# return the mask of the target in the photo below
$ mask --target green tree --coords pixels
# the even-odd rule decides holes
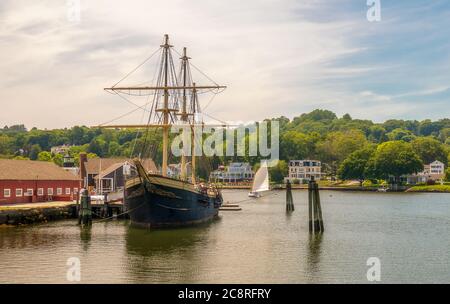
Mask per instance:
[[[450,182],[450,168],[447,168],[447,169],[445,173],[445,180],[449,182]]]
[[[6,135],[4,135],[0,134],[0,155],[4,155],[13,154],[13,150],[12,152],[11,150],[13,143],[13,139]]]
[[[431,137],[419,137],[412,141],[412,146],[414,151],[418,154],[421,159],[425,164],[429,164],[437,159],[445,164],[447,163],[447,154],[445,150],[443,145],[437,140]]]
[[[419,156],[414,152],[411,144],[403,141],[390,141],[380,144],[377,148],[373,156],[368,163],[367,173],[374,178],[387,179],[391,176],[393,176],[396,183],[398,183],[402,175],[416,173],[423,170],[423,164]]]
[[[47,151],[43,151],[38,154],[37,160],[42,161],[52,161],[52,156],[50,152]]]
[[[32,145],[32,146],[29,153],[29,157],[31,160],[35,160],[39,158],[38,157],[39,154],[42,150],[40,146],[36,144],[34,145]]]
[[[121,147],[116,141],[112,141],[109,143],[108,154],[110,156],[119,156],[121,152]]]
[[[27,132],[27,131],[26,127],[22,124],[18,125],[13,125],[8,128],[7,128],[9,132]]]
[[[391,141],[402,140],[408,142],[409,142],[414,139],[415,136],[414,135],[411,131],[405,129],[397,128],[388,133],[387,136]]]
[[[351,118],[350,114],[346,113],[347,114],[343,115],[342,119],[350,121],[351,119],[352,121],[352,116]]]
[[[441,128],[441,127],[440,123],[436,122],[432,122],[430,119],[426,119],[428,120],[421,121],[419,125],[419,134],[422,136],[438,135]]]
[[[383,142],[386,138],[386,131],[382,126],[378,125],[373,125],[375,126],[370,127],[369,132],[368,139],[372,141],[373,142],[379,143]]]
[[[280,150],[281,154],[281,158],[286,159],[301,159],[311,157],[314,152],[315,143],[313,137],[296,131],[287,131],[282,135],[281,142]]]
[[[337,170],[338,165],[345,159],[353,152],[362,148],[368,144],[367,140],[363,132],[359,130],[351,130],[343,132],[339,131],[330,133],[326,136],[325,140],[317,144],[317,148],[319,157],[322,161],[328,163],[331,167],[332,173],[335,174]]]
[[[89,146],[87,152],[92,153],[94,153],[100,156],[104,156],[104,147],[106,143],[102,140],[98,138],[94,138],[89,144]]]
[[[52,161],[59,166],[63,167],[64,158],[63,160],[63,155],[59,154],[55,154],[52,158]]]
[[[404,120],[400,120],[393,119],[389,120],[388,120],[383,123],[383,126],[386,131],[389,132],[393,131],[395,129],[406,129],[406,124]]]
[[[300,116],[301,117],[294,118],[294,123],[296,122],[301,123],[299,122],[310,121],[331,121],[337,118],[336,114],[331,111],[327,110],[317,109],[309,113],[305,113]]]
[[[363,182],[366,178],[366,171],[367,165],[370,159],[373,155],[375,151],[375,146],[371,145],[356,151],[352,153],[343,161],[338,170],[338,174],[339,178],[344,180],[353,179],[358,179],[360,183],[360,186],[362,186]]]
[[[444,128],[440,131],[439,136],[439,140],[440,138],[441,142],[446,143],[447,140],[450,139],[450,128]]]
[[[287,161],[281,160],[279,161],[278,161],[277,165],[269,168],[269,172],[270,178],[271,181],[277,183],[282,183],[284,179],[284,177],[286,177],[288,173],[288,166],[286,162]]]

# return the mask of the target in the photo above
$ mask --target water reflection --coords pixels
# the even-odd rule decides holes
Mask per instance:
[[[129,227],[129,221],[110,221],[102,223],[94,223],[90,229],[80,229],[75,220],[60,221],[22,227],[0,228],[0,283],[66,283],[67,259],[75,256],[80,257],[83,266],[82,283],[309,283],[366,283],[366,259],[375,255],[382,259],[383,269],[382,279],[384,283],[450,283],[448,268],[450,257],[449,245],[450,217],[450,194],[410,194],[326,192],[322,194],[324,215],[328,228],[323,235],[310,235],[308,231],[307,191],[297,191],[293,194],[296,210],[288,218],[285,213],[285,197],[281,195],[242,204],[242,212],[221,213],[221,219],[206,226],[185,229],[148,231]],[[247,199],[247,191],[225,193],[225,200],[236,201]]]
[[[59,235],[55,235],[50,229],[46,229],[44,225],[39,226],[10,227],[4,228],[0,232],[0,251],[8,249],[13,250],[17,250],[33,248],[52,248],[57,245],[61,245],[63,243],[68,239],[66,237]]]
[[[91,243],[92,233],[92,227],[90,226],[83,226],[85,227],[80,226],[80,240],[82,245],[82,249],[86,252],[89,248]]]
[[[192,228],[168,230],[151,230],[136,228],[131,226],[127,228],[126,241],[126,247],[129,254],[147,256],[165,254],[182,250],[186,250],[189,248],[194,246],[199,240],[199,235],[201,234],[201,230],[197,228]]]
[[[322,253],[321,248],[322,241],[323,237],[323,234],[310,234],[309,237],[308,241],[307,262],[307,268],[306,270],[309,275],[307,277],[312,278],[316,277],[320,269],[321,253]]]
[[[201,250],[207,246],[206,241],[206,236],[209,230],[207,226],[191,228],[165,230],[150,230],[128,226],[125,238],[126,238],[127,264],[130,266],[127,272],[130,276],[132,281],[137,282],[193,282],[198,274],[201,261]]]

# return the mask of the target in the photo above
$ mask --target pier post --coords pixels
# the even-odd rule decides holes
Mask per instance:
[[[316,182],[315,185],[316,199],[317,205],[318,217],[320,232],[324,232],[324,227],[322,213],[320,197],[318,184]]]
[[[294,211],[294,207],[292,193],[292,189],[291,184],[289,180],[287,180],[286,189],[286,212],[289,213]]]
[[[313,193],[313,210],[314,214],[313,219],[314,223],[314,232],[320,232],[320,227],[318,213],[318,203],[317,198],[318,192],[317,187],[317,183],[313,181],[312,183]]]
[[[312,177],[308,184],[308,188],[309,222],[309,233],[324,233],[324,228],[322,214],[321,204],[320,199],[319,188],[313,177]]]
[[[79,216],[78,223],[83,226],[92,224],[92,208],[90,196],[88,195],[88,191],[84,188],[81,193],[80,202]]]
[[[313,190],[313,181],[309,181],[308,186],[308,214],[309,232],[312,233],[313,231]]]

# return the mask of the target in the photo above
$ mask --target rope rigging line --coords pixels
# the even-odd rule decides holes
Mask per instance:
[[[205,111],[213,101],[214,99],[219,93],[213,92],[213,95],[212,96],[206,105],[203,109],[203,111]]]
[[[139,105],[133,102],[125,97],[121,95],[117,92],[115,92],[115,94],[127,102],[133,105],[139,109],[141,109],[147,112],[149,111],[146,109],[146,105],[142,106]]]
[[[202,112],[202,114],[208,116],[208,117],[217,121],[227,126],[229,125],[228,123],[212,116],[211,115],[204,112]]]
[[[134,140],[133,145],[131,150],[129,159],[131,159],[133,156],[136,146],[139,135],[141,132],[139,128],[136,133],[135,139]],[[145,114],[145,110],[144,112],[143,110],[140,122],[141,124],[144,120]],[[150,117],[152,114],[153,106],[153,102],[150,111]],[[149,103],[148,101],[150,94],[147,99],[147,101],[146,105],[150,104]]]
[[[203,72],[191,62],[190,61],[190,65],[193,67],[204,76],[209,80],[212,82],[217,86],[219,86],[219,84],[217,83],[207,75]],[[174,50],[179,56],[183,56],[175,49]]]
[[[137,70],[148,61],[157,53],[162,50],[162,47],[160,47],[146,59],[140,64],[136,67],[130,72],[115,84],[114,84],[112,88],[116,87],[117,85],[127,78]]]
[[[104,126],[118,120],[131,114],[137,111],[138,110],[140,110],[140,108],[136,108],[126,113],[115,118],[101,124],[98,126]]]
[[[149,94],[142,94],[141,92],[134,94],[131,92],[114,90],[117,85],[126,79],[135,72],[152,58],[159,52],[159,60],[160,62],[159,69],[155,69],[151,85],[157,77],[156,86],[164,86],[163,76],[167,77],[169,82],[178,87],[180,85],[180,81],[182,74],[182,68],[179,75],[177,75],[174,61],[171,50],[174,50],[176,54],[181,55],[176,49],[172,48],[165,53],[162,47],[157,50],[115,84],[112,88],[113,90],[107,90],[108,93],[117,95],[125,101],[136,107],[136,108],[128,112],[100,125],[100,127],[127,116],[139,110],[143,110],[141,121],[142,124],[146,113],[149,113],[147,124],[148,125],[154,120],[162,123],[163,114],[157,111],[159,102],[160,104],[162,97],[161,90],[156,91]],[[154,158],[153,154],[159,149],[158,140],[156,136],[158,129],[157,127],[151,135],[150,128],[145,131],[137,130],[130,153],[130,160],[135,154],[138,144],[138,139],[143,139],[143,144],[140,148],[140,152],[139,157],[150,157]],[[221,93],[224,89],[213,88],[205,91],[190,92],[190,90],[183,92],[191,97],[188,102],[187,108],[195,115],[195,113],[203,113],[196,94],[203,94],[211,92],[213,94],[204,109],[208,108],[217,94]],[[215,85],[219,86],[216,82],[189,61],[186,61],[186,76],[186,85],[193,85],[191,66]],[[180,109],[180,101],[183,93],[177,90],[170,90],[169,108]],[[123,95],[128,95],[135,96],[147,96],[146,103],[142,106],[132,101]],[[169,112],[169,123],[173,124],[177,122],[178,118],[177,114]],[[212,171],[212,160],[204,157],[199,157],[200,163],[206,159],[209,164],[207,171]],[[206,113],[203,114],[226,125],[227,123],[213,117]],[[153,95],[152,102],[149,102],[151,94]],[[147,143],[151,140],[152,144],[147,147]],[[168,67],[166,72],[164,69],[164,65]],[[195,117],[192,117],[194,123]]]

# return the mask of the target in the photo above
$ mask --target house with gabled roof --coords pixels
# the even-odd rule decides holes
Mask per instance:
[[[71,173],[66,171],[52,162],[24,160],[0,159],[0,204],[19,203],[26,203],[50,201],[67,201],[76,200],[81,186],[81,179]]]
[[[87,159],[86,154],[80,154],[80,177],[83,181],[84,187],[99,194],[103,194],[123,190],[127,176],[135,174],[134,170],[134,166],[128,158],[93,158]],[[148,173],[157,173],[158,171],[155,163],[150,159],[146,159],[141,162]]]

